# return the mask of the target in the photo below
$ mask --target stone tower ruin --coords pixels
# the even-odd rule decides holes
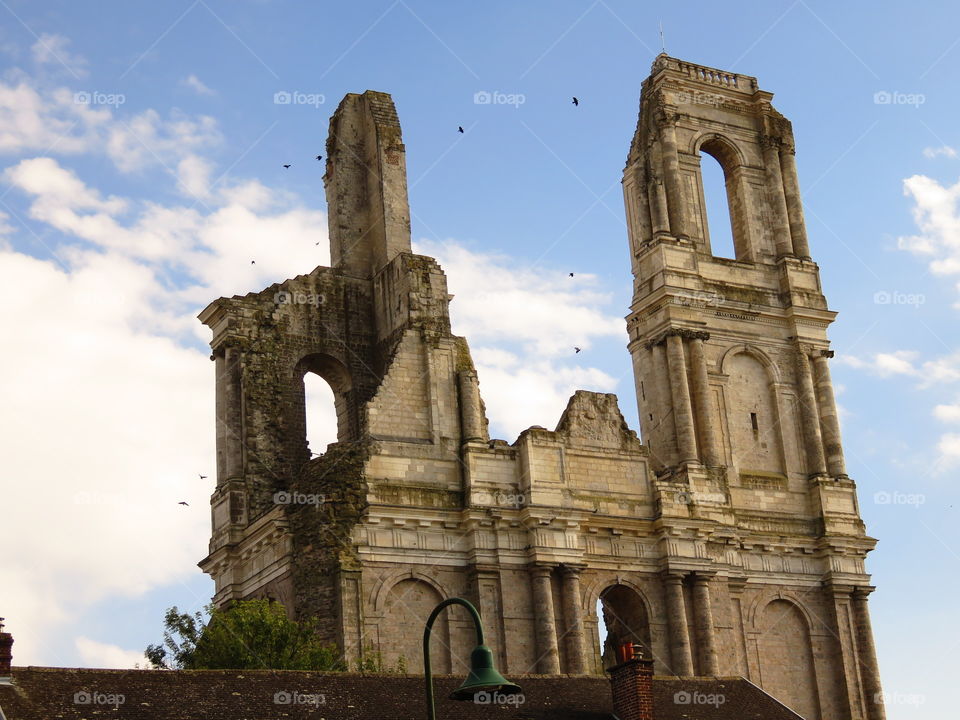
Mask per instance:
[[[867,602],[871,588],[863,560],[875,544],[860,519],[854,482],[846,473],[829,370],[828,309],[806,237],[790,126],[753,79],[659,55],[642,87],[640,113],[623,178],[635,296],[626,320],[644,443],[626,425],[613,395],[576,391],[554,430],[530,427],[512,443],[490,438],[477,376],[466,340],[451,333],[445,275],[434,259],[411,253],[404,145],[391,96],[373,91],[346,96],[331,119],[325,176],[332,264],[250,294],[215,300],[199,317],[212,331],[217,386],[217,475],[209,556],[199,564],[216,582],[215,604],[253,597],[277,598],[293,616],[319,616],[327,639],[340,645],[351,664],[369,655],[420,670],[422,623],[440,600],[459,595],[475,602],[504,673],[601,674],[607,657],[598,632],[600,602],[611,645],[631,639],[644,645],[662,675],[744,675],[808,719],[882,720],[884,716]],[[700,170],[703,153],[714,157],[724,170],[736,258],[713,256]],[[322,376],[334,391],[339,440],[325,449],[307,446],[303,379],[307,372]],[[435,669],[459,672],[474,640],[468,618],[453,611],[434,627]]]

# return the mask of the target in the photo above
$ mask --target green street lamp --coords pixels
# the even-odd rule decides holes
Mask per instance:
[[[463,701],[472,699],[476,693],[485,691],[500,692],[509,695],[515,695],[523,692],[519,686],[508,681],[494,668],[492,651],[484,644],[483,629],[478,611],[470,602],[462,598],[455,597],[443,601],[433,610],[426,623],[423,642],[424,664],[428,720],[436,720],[429,647],[432,628],[437,617],[446,607],[457,604],[466,608],[471,615],[475,626],[477,643],[471,654],[470,671],[465,681],[450,695],[451,699]]]

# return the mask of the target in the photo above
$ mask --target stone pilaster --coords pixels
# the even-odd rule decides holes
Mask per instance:
[[[699,430],[700,452],[700,459],[705,465],[713,467],[723,464],[717,431],[712,421],[713,417],[711,397],[703,341],[709,338],[709,334],[703,333],[692,338],[689,342],[693,387],[693,401]]]
[[[530,568],[533,595],[538,659],[537,666],[538,672],[542,674],[560,674],[559,651],[552,588],[552,567],[545,565],[535,565]]]
[[[785,198],[794,253],[799,257],[805,259],[810,259],[810,250],[804,220],[801,197],[795,159],[795,149],[783,147],[780,151],[779,155]]]
[[[223,467],[223,475],[218,478],[220,484],[243,475],[243,427],[242,416],[240,352],[237,348],[228,347],[224,349],[222,362],[217,361],[218,434],[218,470]]]
[[[713,573],[698,572],[693,574],[693,599],[696,634],[698,644],[699,674],[709,676],[719,676],[718,659],[716,649],[715,629],[712,610],[709,583]]]
[[[682,336],[678,334],[668,334],[666,338],[667,350],[667,360],[673,404],[678,450],[680,463],[696,462],[698,458],[697,454],[696,433],[689,390]]]
[[[827,469],[830,475],[834,477],[845,476],[846,472],[841,440],[838,414],[831,379],[828,360],[833,355],[833,351],[819,351],[814,354],[813,367],[821,423],[823,443],[826,457]]]
[[[800,394],[800,400],[804,442],[807,459],[808,472],[811,476],[824,474],[826,469],[821,432],[819,415],[810,362],[807,348],[799,347],[796,355]]]
[[[885,720],[885,710],[879,671],[868,606],[868,596],[875,588],[860,586],[853,589],[851,594],[859,662],[859,670],[867,712],[867,720]]]
[[[671,670],[674,674],[682,676],[692,676],[694,671],[684,596],[683,581],[685,573],[678,571],[666,571],[663,575],[664,589],[666,598],[668,629],[669,627],[672,665]]]
[[[562,575],[562,590],[564,617],[566,625],[567,659],[566,673],[575,675],[587,673],[587,664],[585,636],[583,622],[583,614],[580,579],[581,568],[564,565],[561,569]]]

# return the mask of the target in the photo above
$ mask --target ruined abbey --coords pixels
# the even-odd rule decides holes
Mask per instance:
[[[216,370],[217,474],[209,554],[199,565],[215,580],[217,605],[249,597],[275,597],[295,616],[317,615],[352,665],[368,654],[419,670],[423,621],[440,600],[459,595],[476,603],[503,674],[603,674],[605,653],[599,635],[598,600],[612,641],[639,641],[663,675],[745,676],[809,720],[881,720],[884,716],[867,599],[872,589],[864,558],[875,545],[859,515],[855,482],[846,473],[829,366],[828,326],[832,320],[806,234],[791,128],[754,79],[659,55],[641,89],[639,118],[622,176],[634,294],[626,322],[643,438],[626,426],[615,396],[577,390],[553,430],[532,426],[512,442],[490,438],[479,379],[466,340],[451,333],[446,277],[435,259],[412,253],[402,130],[390,95],[373,91],[345,96],[330,122],[325,179],[332,263],[250,294],[215,300],[199,316],[210,329]],[[724,170],[736,258],[715,257],[711,249],[700,170],[704,153],[716,159]],[[307,444],[303,377],[319,374],[334,390],[339,441],[321,449]],[[434,668],[458,673],[474,642],[468,617],[452,611],[434,627]],[[287,302],[299,294],[323,298],[323,302]]]

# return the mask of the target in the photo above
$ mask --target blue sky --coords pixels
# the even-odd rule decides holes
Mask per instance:
[[[878,589],[870,604],[892,717],[947,717],[958,636],[953,620],[960,546],[954,480],[960,460],[960,349],[956,334],[960,264],[960,102],[955,69],[960,61],[960,9],[949,3],[808,2],[642,4],[622,1],[444,3],[413,0],[347,3],[264,0],[140,2],[0,1],[0,285],[7,342],[0,363],[1,435],[6,443],[0,504],[13,520],[3,524],[3,612],[17,639],[15,662],[60,665],[122,664],[159,636],[165,606],[196,607],[212,590],[194,563],[205,555],[209,497],[213,472],[212,371],[196,313],[218,295],[255,290],[328,261],[321,163],[329,116],[344,93],[375,89],[393,93],[404,128],[415,244],[439,258],[450,278],[455,328],[472,342],[495,435],[512,440],[525,425],[554,426],[567,397],[576,387],[617,392],[629,424],[638,427],[623,322],[630,299],[630,276],[619,178],[637,117],[639,87],[659,49],[658,22],[671,56],[755,76],[794,125],[808,229],[830,307],[841,312],[831,331],[849,471],[859,484],[862,515],[880,544],[868,561]],[[478,91],[513,96],[514,103],[476,104]],[[518,307],[505,328],[494,295]],[[312,430],[329,433],[329,416],[318,415]]]

